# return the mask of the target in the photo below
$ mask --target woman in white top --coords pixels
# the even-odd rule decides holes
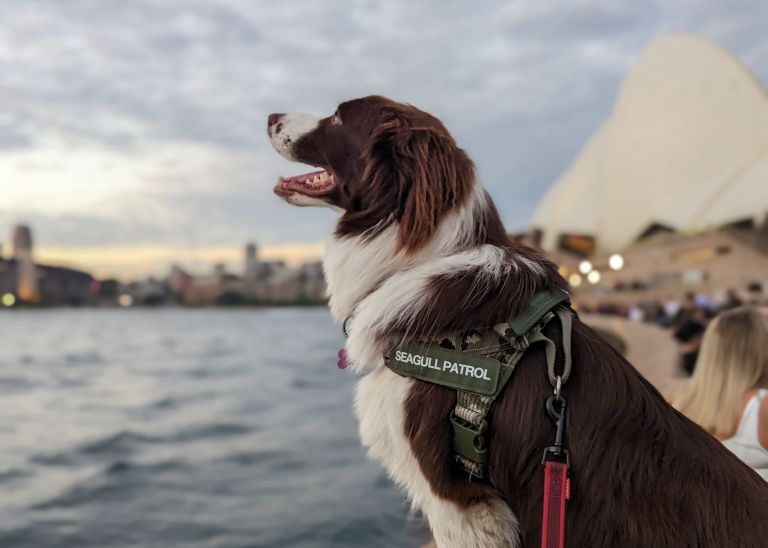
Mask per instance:
[[[691,381],[686,393],[678,402],[677,406],[691,419],[720,440],[735,454],[768,481],[768,315],[766,311],[753,307],[741,307],[719,314],[707,327]]]

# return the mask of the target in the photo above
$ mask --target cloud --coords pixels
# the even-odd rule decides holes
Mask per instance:
[[[607,116],[624,75],[644,44],[659,31],[691,31],[710,36],[741,58],[764,81],[768,80],[768,46],[760,23],[768,19],[768,6],[759,0],[728,3],[695,0],[619,3],[607,0],[573,1],[490,1],[433,0],[421,2],[326,1],[258,2],[227,0],[37,1],[8,0],[0,27],[0,235],[7,234],[13,222],[26,219],[49,245],[231,245],[252,239],[269,244],[319,240],[330,228],[334,216],[327,211],[291,210],[272,196],[270,189],[277,174],[298,171],[271,151],[263,128],[269,111],[332,112],[339,101],[374,92],[412,103],[441,117],[474,159],[510,228],[523,229],[544,189],[567,167],[585,141]]]

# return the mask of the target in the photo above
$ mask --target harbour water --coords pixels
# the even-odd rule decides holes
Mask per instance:
[[[336,369],[336,355],[343,338],[325,309],[287,309],[23,310],[0,314],[0,547],[305,547],[309,548],[417,546],[426,539],[409,515],[403,499],[376,464],[367,461],[358,441],[352,407],[354,374]]]

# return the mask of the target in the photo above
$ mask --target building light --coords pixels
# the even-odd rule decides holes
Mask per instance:
[[[1,301],[3,306],[8,307],[13,307],[16,302],[16,297],[11,293],[4,293]]]
[[[572,273],[568,279],[569,283],[572,287],[576,287],[580,286],[582,282],[582,278],[580,274],[576,273]]]
[[[119,306],[124,307],[128,307],[132,306],[134,301],[133,297],[129,294],[121,294],[118,298],[118,302]]]
[[[589,273],[589,272],[593,270],[593,266],[591,262],[587,260],[582,260],[579,265],[578,268],[581,273],[585,275]]]
[[[587,280],[590,284],[594,285],[599,283],[601,278],[601,273],[597,270],[591,270],[587,276]]]
[[[621,254],[616,253],[609,256],[609,266],[612,270],[616,271],[621,270],[624,266],[624,259]]]

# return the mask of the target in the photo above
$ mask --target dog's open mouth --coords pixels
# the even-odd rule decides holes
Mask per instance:
[[[279,196],[284,197],[297,193],[313,197],[319,197],[327,194],[335,188],[336,184],[333,174],[325,170],[323,170],[286,178],[280,176],[274,188],[274,192]]]

